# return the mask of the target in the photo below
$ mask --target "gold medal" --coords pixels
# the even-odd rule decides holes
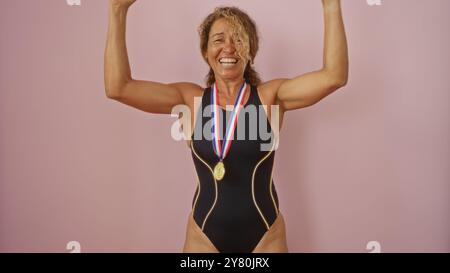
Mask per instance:
[[[214,178],[219,181],[222,180],[225,174],[225,167],[223,162],[221,161],[220,161],[215,165],[214,170]]]

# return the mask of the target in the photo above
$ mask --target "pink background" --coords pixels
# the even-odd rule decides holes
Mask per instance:
[[[179,252],[183,245],[187,218],[195,190],[196,178],[190,153],[185,143],[173,141],[169,130],[175,119],[169,116],[148,114],[105,98],[103,82],[103,61],[107,24],[107,1],[82,1],[82,6],[68,6],[65,0],[41,1],[17,0],[3,3],[0,14],[0,252],[66,252],[67,241],[80,241],[82,252]],[[349,46],[351,67],[348,85],[314,106],[287,113],[276,158],[274,177],[287,226],[288,243],[291,252],[369,252],[365,245],[370,241],[379,241],[382,252],[450,252],[450,104],[449,50],[450,0],[384,0],[381,6],[370,6],[363,0],[342,2]],[[291,77],[320,68],[322,61],[323,29],[322,6],[319,0],[280,0],[275,3],[255,0],[229,1],[186,0],[182,1],[139,0],[129,11],[127,41],[134,78],[165,82],[190,81],[202,84],[207,68],[200,56],[196,28],[204,17],[218,4],[236,5],[247,11],[257,22],[261,36],[261,49],[255,64],[264,80],[282,77]]]

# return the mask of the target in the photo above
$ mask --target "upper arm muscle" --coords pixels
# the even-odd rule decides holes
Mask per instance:
[[[277,99],[282,108],[286,111],[306,107],[316,103],[331,93],[339,87],[333,77],[323,70],[310,72],[292,79],[286,80],[281,84],[277,92]]]
[[[194,89],[201,89],[201,87],[192,83],[179,83],[165,84],[156,82],[137,80],[131,80],[122,89],[119,96],[116,100],[128,105],[149,113],[159,113],[170,114],[174,106],[181,104],[186,104],[185,100],[185,96],[183,96],[182,92]]]

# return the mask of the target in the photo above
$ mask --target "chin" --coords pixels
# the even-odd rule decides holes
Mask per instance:
[[[243,78],[244,74],[242,71],[242,73],[236,72],[232,72],[230,71],[229,73],[225,72],[226,73],[221,73],[220,76],[224,79],[232,80],[235,79],[239,79]]]

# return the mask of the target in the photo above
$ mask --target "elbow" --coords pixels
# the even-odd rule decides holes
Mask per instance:
[[[332,90],[336,90],[343,87],[347,85],[348,80],[348,76],[347,75],[344,75],[340,76],[330,77],[330,87]]]
[[[108,99],[116,100],[120,100],[120,95],[116,94],[113,94],[107,93],[106,96]]]
[[[122,96],[123,95],[123,91],[125,88],[127,84],[127,82],[123,83],[119,83],[121,84],[116,83],[112,84],[105,84],[105,94],[107,98],[115,100],[119,100]]]
[[[348,69],[333,69],[335,70],[330,69],[326,69],[327,81],[332,89],[336,90],[337,89],[341,88],[347,85],[348,81]]]
[[[130,80],[110,80],[109,78],[105,77],[104,87],[106,97],[110,99],[119,100],[123,95],[123,93],[127,86]]]
[[[106,97],[110,99],[117,100],[120,98],[120,92],[114,91],[114,89],[111,89],[105,88],[105,93]]]
[[[341,88],[347,85],[348,79],[348,77],[342,77],[335,80],[335,85],[337,88]]]

